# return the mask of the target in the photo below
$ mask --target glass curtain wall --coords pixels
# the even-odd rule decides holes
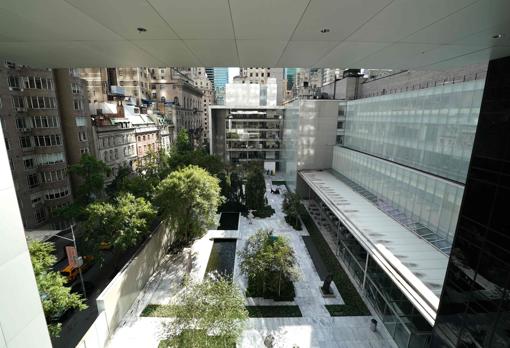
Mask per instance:
[[[335,146],[333,158],[333,169],[385,201],[379,203],[386,203],[396,208],[410,218],[426,227],[431,231],[451,242],[454,234],[463,193],[463,186],[458,184],[429,175],[383,160],[352,150]]]
[[[316,224],[329,234],[329,238],[335,238],[337,245],[336,253],[341,259],[346,270],[352,277],[358,287],[364,294],[382,320],[382,322],[399,347],[425,348],[430,346],[432,328],[419,312],[357,240],[337,218],[314,192],[308,188],[308,201],[306,205]]]
[[[467,82],[440,86],[408,92],[349,101],[347,105],[344,146],[353,149],[409,166],[446,178],[463,183],[465,182],[479,114],[485,80],[475,80]]]

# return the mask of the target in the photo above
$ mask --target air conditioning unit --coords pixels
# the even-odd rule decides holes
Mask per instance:
[[[29,128],[21,128],[20,130],[23,132],[25,132],[29,131]]]
[[[27,108],[25,107],[16,107],[16,111],[19,112],[26,112],[27,110]]]

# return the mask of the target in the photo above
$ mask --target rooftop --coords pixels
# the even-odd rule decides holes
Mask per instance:
[[[331,173],[326,171],[301,171],[300,175],[347,228],[387,274],[430,323],[434,322],[438,306],[448,261],[447,256],[391,218],[375,206],[371,202],[344,183]]]

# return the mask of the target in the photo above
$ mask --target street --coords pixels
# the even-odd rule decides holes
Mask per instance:
[[[104,261],[101,268],[95,263],[88,271],[83,274],[84,282],[92,283],[95,287],[91,293],[87,293],[87,302],[88,308],[82,311],[75,311],[63,322],[61,334],[59,338],[53,338],[52,343],[54,348],[66,348],[75,347],[97,317],[97,313],[96,299],[115,275],[131,257],[139,246],[135,246],[121,254],[117,254],[113,251],[103,251]],[[72,284],[72,286],[80,286],[79,279]],[[65,245],[70,242],[65,241],[61,246],[62,251]],[[66,263],[64,252],[64,262]],[[57,255],[59,254],[57,249]]]

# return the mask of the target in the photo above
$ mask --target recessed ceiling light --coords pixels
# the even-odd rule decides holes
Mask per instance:
[[[503,37],[503,34],[496,34],[491,37],[494,39],[499,39]]]
[[[330,29],[328,28],[323,28],[319,31],[322,33],[329,33],[330,31]]]
[[[137,30],[139,33],[142,33],[147,31],[147,29],[142,27],[138,27]]]

